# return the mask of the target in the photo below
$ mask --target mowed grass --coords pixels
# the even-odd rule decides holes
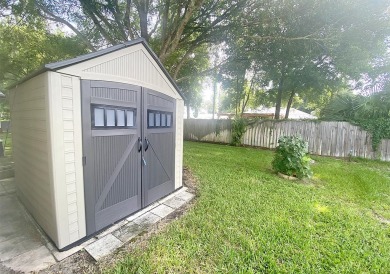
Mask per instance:
[[[351,162],[329,158],[315,157],[316,162],[313,166],[314,178],[308,182],[302,183],[287,181],[276,176],[271,169],[273,152],[259,149],[200,143],[186,142],[184,150],[185,165],[189,167],[199,179],[199,193],[195,206],[182,218],[171,223],[166,230],[151,239],[146,249],[140,249],[129,255],[108,272],[114,273],[390,273],[390,224],[380,223],[379,216],[390,219],[390,163],[360,160]]]

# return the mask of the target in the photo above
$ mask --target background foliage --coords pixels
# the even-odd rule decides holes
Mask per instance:
[[[0,22],[4,30],[2,40],[8,45],[2,45],[3,58],[7,59],[1,63],[0,76],[14,82],[19,74],[25,74],[40,64],[77,55],[86,51],[93,51],[142,36],[152,47],[185,94],[187,107],[197,110],[201,107],[203,83],[207,77],[223,85],[221,110],[239,114],[250,108],[261,106],[275,106],[275,119],[281,118],[280,108],[285,105],[287,118],[291,107],[297,107],[307,111],[320,110],[342,90],[349,89],[374,92],[383,90],[383,86],[388,82],[389,60],[390,12],[388,0],[302,0],[280,1],[250,0],[191,0],[187,1],[169,0],[107,0],[103,1],[93,0],[0,0]],[[16,45],[15,49],[7,46]]]
[[[329,103],[325,106],[321,112],[321,119],[335,121],[347,121],[357,125],[370,132],[372,136],[373,149],[376,151],[382,139],[390,139],[390,92],[389,85],[386,85],[382,91],[366,96],[353,93],[349,91],[345,91],[332,98]]]
[[[15,23],[11,21],[0,21],[0,91],[4,92],[7,97],[8,93],[6,88],[22,79],[24,77],[38,69],[44,64],[74,57],[82,54],[87,53],[87,48],[80,42],[79,38],[75,36],[69,37],[62,32],[58,31],[53,33],[48,30],[48,26],[41,19],[33,23],[35,24],[21,23]],[[5,120],[9,120],[9,107],[8,100],[0,100],[0,106],[1,118]]]

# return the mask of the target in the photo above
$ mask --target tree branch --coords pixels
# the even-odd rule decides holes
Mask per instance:
[[[73,31],[83,42],[91,51],[96,51],[96,49],[84,35],[79,31],[70,23],[64,19],[57,16],[45,7],[40,5],[36,2],[35,3],[36,7],[43,12],[42,17],[43,17],[48,20],[63,24]]]
[[[161,18],[159,17],[156,22],[156,23],[151,31],[149,32],[148,37],[150,37],[156,32],[161,21]]]
[[[172,31],[171,30],[171,34],[169,38],[169,44],[168,42],[164,44],[161,50],[159,57],[160,58],[162,62],[176,49],[186,25],[189,21],[193,13],[200,7],[203,2],[203,0],[192,0],[189,4],[188,2],[188,7],[185,11],[185,12],[176,28]]]
[[[128,39],[128,37],[125,31],[125,27],[123,23],[122,25],[122,20],[119,15],[120,15],[120,9],[118,4],[118,0],[113,0],[113,2],[109,1],[107,7],[113,15],[114,17],[115,23],[117,24],[118,28],[119,31],[123,41],[127,41]]]
[[[86,2],[81,2],[83,10],[92,20],[94,24],[98,29],[101,34],[104,38],[104,39],[113,45],[117,43],[116,42],[102,26],[99,21],[94,12],[94,10],[91,10],[87,4],[84,3]]]
[[[208,75],[214,71],[215,70],[221,67],[227,63],[229,62],[226,60],[224,61],[223,61],[217,65],[213,66],[213,67],[206,70],[200,72],[194,73],[190,76],[190,75],[185,76],[175,80],[177,81],[175,82],[181,82],[186,80],[192,76],[196,75],[197,76],[204,76]]]

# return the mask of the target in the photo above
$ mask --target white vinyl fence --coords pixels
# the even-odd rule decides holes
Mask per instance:
[[[351,156],[372,159],[378,158],[384,161],[390,161],[390,140],[388,139],[381,141],[376,152],[373,151],[371,134],[357,126],[351,124],[347,122],[301,121],[290,120],[288,121],[263,120],[254,123],[248,126],[242,140],[242,144],[252,146],[268,148],[276,148],[279,137],[284,136],[299,136],[308,142],[310,154],[339,157],[347,157]],[[223,143],[230,143],[231,139],[231,120],[187,119],[184,122],[184,140],[190,140]]]

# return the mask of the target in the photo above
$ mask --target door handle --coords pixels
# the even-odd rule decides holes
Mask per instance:
[[[138,139],[138,152],[141,152],[142,148],[142,140],[140,136]]]
[[[145,138],[145,144],[146,142],[145,149],[145,153],[147,151],[149,146],[149,142],[147,138]]]

